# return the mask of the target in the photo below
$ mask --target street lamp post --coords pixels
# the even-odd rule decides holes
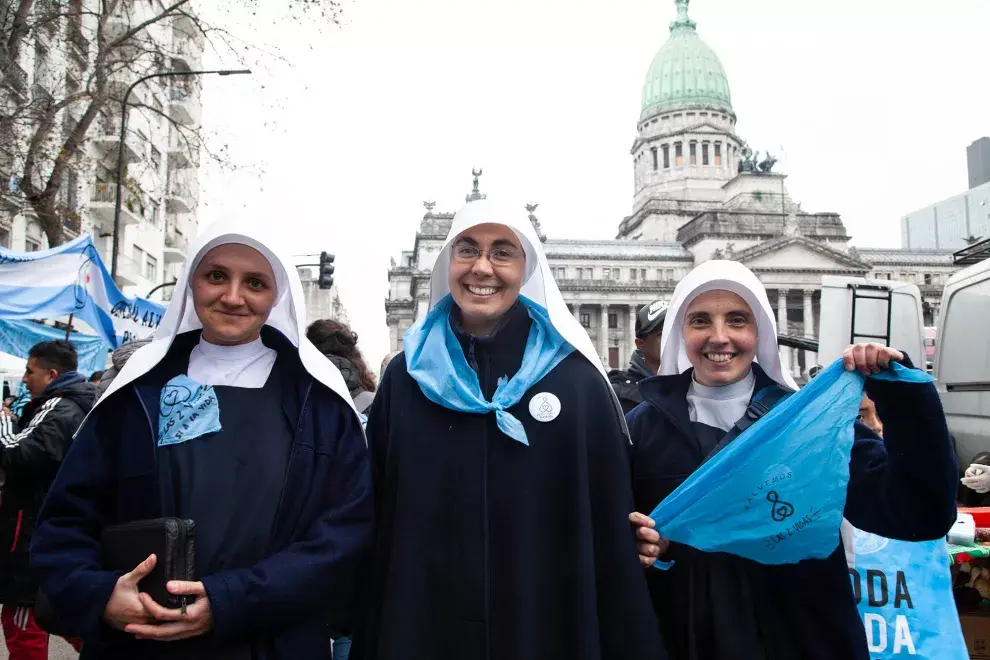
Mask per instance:
[[[214,70],[192,71],[177,71],[159,72],[147,75],[137,80],[128,87],[121,103],[121,113],[116,176],[116,187],[111,259],[111,276],[116,284],[119,245],[120,221],[124,165],[124,153],[128,103],[129,97],[136,86],[150,79],[164,77],[177,77],[216,74],[221,76],[245,74],[252,74],[248,68],[241,70]]]

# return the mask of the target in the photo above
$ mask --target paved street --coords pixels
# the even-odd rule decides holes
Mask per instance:
[[[79,657],[72,648],[60,638],[56,637],[52,637],[49,649],[49,660],[74,660]],[[5,642],[0,647],[0,660],[8,660],[8,655]],[[1,638],[3,633],[0,633]]]

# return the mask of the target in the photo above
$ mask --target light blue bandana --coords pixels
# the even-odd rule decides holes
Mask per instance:
[[[184,374],[172,378],[162,389],[160,399],[159,431],[158,446],[165,446],[181,443],[209,433],[213,433],[221,430],[218,401],[213,387],[201,385]]]
[[[501,376],[491,402],[485,399],[476,373],[469,365],[449,320],[450,312],[455,303],[449,293],[428,313],[421,323],[416,324],[405,333],[403,340],[408,372],[428,399],[448,409],[473,414],[485,414],[495,411],[498,428],[510,437],[525,445],[529,444],[523,424],[506,410],[519,402],[530,388],[544,377],[575,349],[552,326],[546,309],[523,296],[519,296],[532,321],[520,368],[512,378]]]

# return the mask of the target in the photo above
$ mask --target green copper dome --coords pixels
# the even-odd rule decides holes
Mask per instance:
[[[696,23],[688,17],[688,0],[675,0],[678,12],[677,20],[670,25],[670,37],[653,59],[643,87],[642,104],[642,117],[671,110],[694,108],[720,110],[733,114],[729,84],[723,68],[716,54],[696,33]]]

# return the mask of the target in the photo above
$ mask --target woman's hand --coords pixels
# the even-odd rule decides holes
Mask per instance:
[[[857,370],[865,376],[878,373],[883,369],[887,369],[892,361],[899,362],[904,359],[904,355],[898,350],[875,343],[863,343],[848,346],[843,353],[843,360],[846,371],[852,371]]]
[[[628,515],[630,523],[636,531],[637,549],[641,565],[645,568],[652,566],[668,549],[670,542],[661,538],[658,532],[654,529],[656,523],[649,517],[636,511]]]
[[[129,625],[123,630],[134,635],[137,639],[161,641],[175,641],[195,637],[209,632],[213,626],[213,620],[210,602],[202,582],[171,581],[167,586],[168,591],[174,595],[196,596],[193,604],[181,609],[167,609],[158,604],[146,593],[140,594],[141,602],[154,619],[154,623],[147,624],[139,623]]]
[[[125,630],[128,625],[150,622],[153,618],[144,605],[138,589],[138,582],[153,571],[156,564],[156,557],[153,553],[130,572],[123,575],[118,579],[103,612],[103,618],[107,624],[116,629]]]

